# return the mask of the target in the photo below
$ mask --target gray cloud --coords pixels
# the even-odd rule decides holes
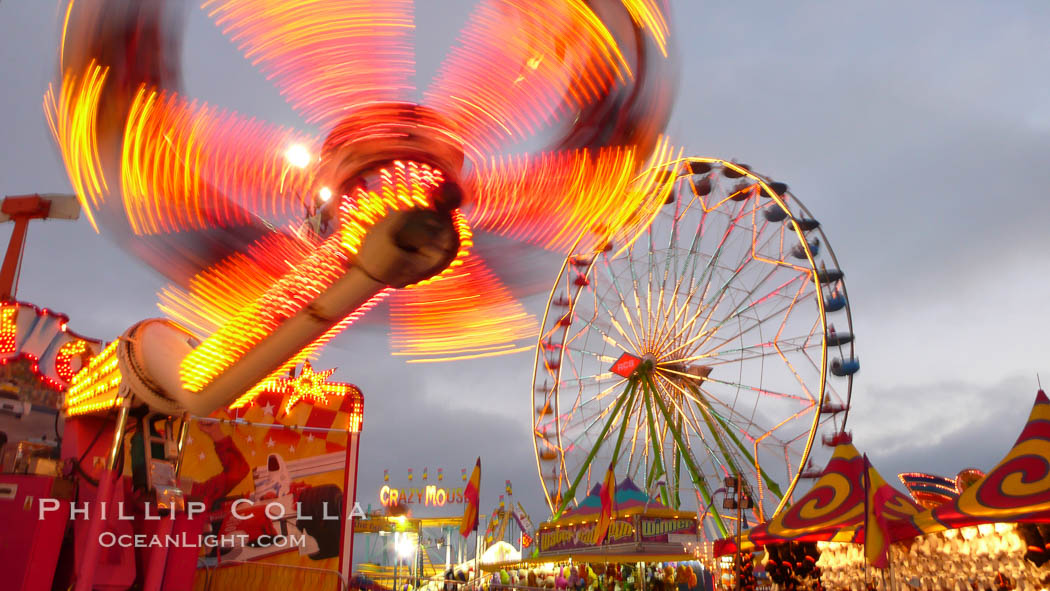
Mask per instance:
[[[891,478],[901,471],[925,471],[950,476],[965,468],[974,467],[987,471],[1005,456],[1023,428],[1036,397],[1031,376],[1017,376],[982,386],[959,381],[917,383],[906,387],[872,388],[854,407],[857,419],[853,424],[854,440],[859,449],[866,451],[885,477]]]

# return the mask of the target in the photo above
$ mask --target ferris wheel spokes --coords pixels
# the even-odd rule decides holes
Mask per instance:
[[[537,365],[537,375],[553,385],[541,395],[559,409],[556,415],[537,420],[558,436],[557,477],[543,480],[553,510],[568,506],[608,463],[668,506],[682,506],[682,490],[692,486],[712,531],[720,531],[737,516],[722,515],[714,503],[724,476],[741,476],[754,503],[754,517],[767,517],[790,499],[820,429],[840,429],[841,409],[848,408],[848,389],[840,394],[824,377],[833,371],[826,349],[841,342],[851,347],[852,332],[833,335],[825,318],[824,301],[848,311],[837,263],[824,272],[824,257],[832,256],[818,225],[781,183],[771,183],[742,166],[713,159],[694,159],[666,166],[678,176],[677,190],[639,240],[624,248],[574,252],[566,259],[561,278],[551,294],[540,343],[557,361]],[[639,360],[639,368],[628,374],[611,371],[625,353]],[[853,358],[851,348],[841,358]]]

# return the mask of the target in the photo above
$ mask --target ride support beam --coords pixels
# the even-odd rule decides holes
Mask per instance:
[[[700,471],[689,454],[684,454],[683,458],[693,478],[694,483],[704,499],[705,503],[709,505],[713,505],[713,498]],[[653,401],[663,415],[666,421],[669,423],[673,422],[673,418],[665,405],[659,396],[653,396]],[[715,519],[716,525],[723,537],[728,536],[728,530],[723,522],[719,513],[716,511],[711,512]],[[682,449],[688,449],[680,433],[673,429],[669,429],[677,445]],[[647,375],[646,380],[651,390],[656,390],[650,379]]]
[[[40,219],[47,218],[50,210],[50,201],[44,199],[38,195],[27,195],[6,197],[0,205],[0,212],[6,215],[8,219],[14,222],[14,227],[0,272],[0,297],[4,301],[13,301],[15,293],[15,285],[27,233],[28,224],[31,219]]]
[[[562,501],[552,519],[557,519],[562,514],[574,497],[576,489],[597,453],[600,448],[600,442],[604,440],[612,426],[618,414],[626,401],[626,397],[620,396],[616,404],[597,439],[599,444],[594,446],[589,453],[576,477],[564,496]]]

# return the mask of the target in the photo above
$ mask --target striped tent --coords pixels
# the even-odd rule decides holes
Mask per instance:
[[[1050,522],[1050,401],[1044,391],[1040,390],[1026,424],[1016,442],[1004,459],[980,480],[963,491],[958,498],[899,522],[891,524],[891,536],[897,540],[985,523]]]
[[[625,478],[615,487],[615,517],[622,517],[643,513],[650,516],[658,516],[675,517],[686,514],[682,511],[674,510],[664,505],[658,500],[650,497],[643,491],[636,486],[630,478]],[[575,507],[565,511],[556,523],[560,525],[570,525],[576,523],[597,521],[601,510],[600,484],[596,484],[587,496]]]
[[[865,478],[870,479],[871,489],[885,491],[877,496],[882,504],[878,511],[888,521],[893,522],[922,512],[923,508],[906,495],[891,487],[850,442],[837,445],[821,476],[810,490],[797,501],[769,520],[743,533],[741,537],[741,550],[748,550],[766,545],[793,542],[837,541],[862,543],[864,539],[865,505]],[[723,555],[736,552],[736,538],[726,538],[715,543],[715,555]]]

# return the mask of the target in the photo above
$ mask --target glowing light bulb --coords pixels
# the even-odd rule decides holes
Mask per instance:
[[[324,202],[328,202],[331,198],[333,194],[331,190],[327,187],[322,187],[319,192],[319,198]]]
[[[306,146],[302,144],[293,144],[285,151],[285,157],[290,165],[299,168],[304,168],[310,164],[312,157]]]

